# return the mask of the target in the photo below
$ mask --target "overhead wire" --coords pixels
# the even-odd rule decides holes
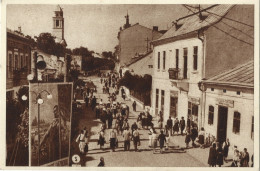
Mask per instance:
[[[213,27],[224,33],[233,38],[237,40],[247,44],[251,46],[255,46],[254,45],[250,43],[243,40],[239,39],[236,37],[221,29],[214,25],[210,25]],[[190,9],[184,5],[183,6],[192,12],[194,13],[196,12],[194,12]],[[205,18],[204,21],[210,24],[213,24],[209,22],[208,22]]]
[[[230,20],[244,25],[254,28],[254,26],[248,24],[243,22],[232,19],[225,16],[222,16],[212,12],[208,11],[205,9],[201,8],[201,9],[207,11],[205,12],[209,13],[213,15],[217,15],[216,16]],[[194,7],[189,5],[183,4],[188,7],[185,8],[189,7],[192,8],[199,10],[196,8],[198,7]],[[189,10],[194,13],[190,8]]]

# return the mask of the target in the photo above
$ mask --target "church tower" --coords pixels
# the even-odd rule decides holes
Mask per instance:
[[[124,29],[125,29],[131,26],[131,24],[129,22],[129,17],[128,12],[127,10],[127,15],[125,16],[126,20],[126,24],[124,24]]]
[[[52,35],[56,37],[55,41],[61,43],[63,40],[64,42],[64,23],[63,12],[62,8],[58,5],[57,6],[54,12],[55,12],[55,16],[53,18],[53,31]]]

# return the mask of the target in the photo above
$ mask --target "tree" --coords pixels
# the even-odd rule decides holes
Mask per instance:
[[[54,55],[59,57],[64,55],[66,51],[65,47],[59,43],[56,43],[55,41],[55,37],[50,34],[52,33],[41,33],[37,38],[36,36],[36,40],[37,48],[38,48],[44,52],[48,54]],[[68,49],[67,51],[69,52]]]

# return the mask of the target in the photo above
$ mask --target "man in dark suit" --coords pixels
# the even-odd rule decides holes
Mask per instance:
[[[170,115],[168,120],[167,121],[167,126],[169,131],[170,129],[170,133],[169,133],[171,137],[172,133],[173,129],[172,131],[173,122],[171,118],[171,117]]]
[[[185,122],[184,117],[181,117],[180,123],[181,135],[183,135],[183,131],[185,128]]]

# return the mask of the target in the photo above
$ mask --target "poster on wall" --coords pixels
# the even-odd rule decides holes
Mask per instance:
[[[30,166],[39,166],[43,165],[48,166],[56,166],[67,165],[67,163],[63,160],[69,157],[70,142],[71,124],[72,102],[72,84],[66,83],[43,83],[39,84],[35,83],[29,85],[30,106],[29,110],[30,120]]]

